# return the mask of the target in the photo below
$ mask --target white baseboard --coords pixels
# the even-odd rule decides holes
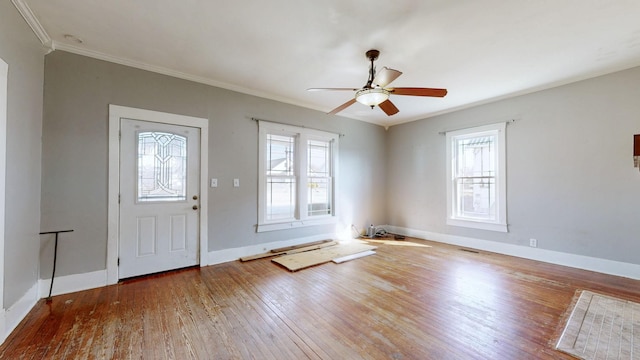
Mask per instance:
[[[38,300],[38,285],[34,284],[20,299],[9,308],[0,312],[0,344],[2,344],[11,333],[33,308]]]
[[[289,246],[297,245],[309,242],[327,239],[336,239],[336,234],[331,233],[306,237],[242,247],[209,252],[207,257],[208,262],[200,266],[212,265],[237,260],[241,257],[265,252],[270,249]],[[53,287],[52,296],[64,294],[106,286],[107,285],[107,269],[92,272],[58,277],[55,278]],[[40,279],[37,286],[37,298],[44,298],[48,296],[51,279]]]
[[[337,237],[336,233],[331,233],[287,240],[260,244],[242,247],[212,251],[208,255],[208,264],[202,264],[202,266],[212,265],[237,260],[241,257],[264,253],[272,249],[303,244],[310,242],[328,239],[336,239]]]
[[[479,239],[432,232],[388,225],[383,225],[387,232],[413,237],[430,240],[443,243],[467,247],[523,258],[576,268],[639,280],[640,280],[640,265],[561,252],[497,242]]]
[[[55,277],[52,292],[52,296],[70,293],[90,289],[101,287],[107,285],[107,274],[106,269],[86,273]],[[40,279],[38,285],[38,294],[40,298],[48,297],[51,279]]]

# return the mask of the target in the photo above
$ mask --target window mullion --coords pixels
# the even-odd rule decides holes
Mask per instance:
[[[308,216],[308,200],[307,189],[309,185],[308,180],[307,167],[308,169],[308,138],[305,134],[301,134],[298,136],[297,153],[299,163],[297,168],[299,177],[298,200],[298,219],[305,220]]]

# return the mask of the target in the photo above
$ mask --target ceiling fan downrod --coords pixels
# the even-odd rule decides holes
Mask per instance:
[[[375,77],[375,72],[374,61],[378,59],[380,51],[373,49],[370,50],[366,52],[366,56],[370,61],[370,65],[369,78],[366,85],[363,87],[366,89],[370,89],[372,88],[372,84]]]

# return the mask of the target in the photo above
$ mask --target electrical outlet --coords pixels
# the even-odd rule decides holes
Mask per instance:
[[[537,239],[531,238],[530,238],[529,242],[529,246],[532,247],[536,248],[537,246]]]

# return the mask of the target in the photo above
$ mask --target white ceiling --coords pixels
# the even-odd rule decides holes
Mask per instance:
[[[391,99],[401,111],[390,118],[381,111],[357,103],[337,115],[388,126],[559,85],[640,65],[640,0],[327,0],[323,1],[285,0],[179,0],[13,0],[44,43],[51,47],[201,82],[241,92],[328,112],[351,98],[352,92],[306,92],[309,87],[362,87],[368,78],[368,61],[364,54],[369,48],[382,51],[376,66],[386,66],[404,72],[391,86],[448,88],[449,93],[444,99],[392,95]],[[83,40],[80,44],[64,35],[72,35]]]

